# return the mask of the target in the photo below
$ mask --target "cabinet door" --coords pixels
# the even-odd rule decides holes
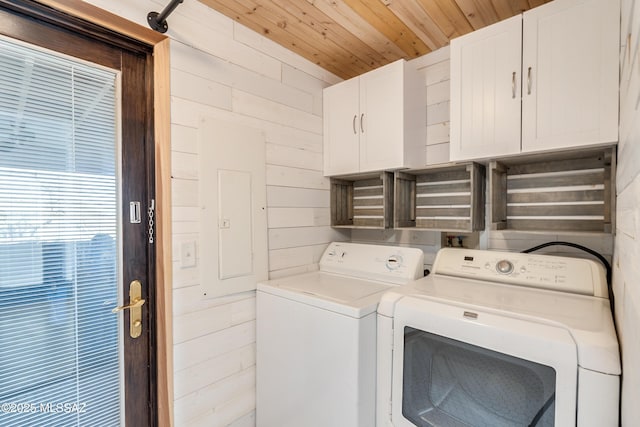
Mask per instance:
[[[403,166],[404,128],[403,119],[404,115],[403,102],[404,96],[403,83],[404,63],[399,61],[360,76],[360,114],[358,121],[360,132],[360,171],[364,172],[385,169],[399,168]]]
[[[323,95],[323,105],[324,161],[324,175],[339,175],[359,172],[359,107],[358,103],[359,95],[359,86],[358,79],[352,79],[324,89]]]
[[[527,152],[604,143],[618,141],[618,58],[620,14],[619,0],[563,0],[554,1],[524,13],[523,36],[523,109],[522,149]]]
[[[519,15],[453,40],[451,44],[451,132],[450,157],[452,161],[502,156],[520,152],[521,106],[521,49],[522,19]]]

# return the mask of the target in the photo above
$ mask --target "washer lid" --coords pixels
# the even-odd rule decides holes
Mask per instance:
[[[257,284],[258,291],[264,292],[355,318],[360,318],[375,312],[382,294],[391,288],[391,285],[379,282],[341,276],[323,272],[315,272],[306,274],[277,279]]]
[[[394,316],[397,304],[402,304],[403,299],[427,299],[469,308],[473,310],[489,312],[505,316],[505,323],[511,318],[518,318],[533,322],[553,325],[562,327],[569,331],[577,347],[579,365],[584,368],[613,375],[620,375],[619,350],[608,299],[554,291],[493,283],[484,281],[448,277],[435,275],[424,278],[402,287],[395,288],[382,297],[378,312],[386,316]]]

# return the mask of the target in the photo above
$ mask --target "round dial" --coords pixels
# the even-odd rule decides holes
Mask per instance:
[[[393,255],[389,256],[386,262],[386,265],[389,270],[394,270],[399,268],[402,264],[402,257],[399,255]]]
[[[497,262],[496,266],[496,270],[498,273],[505,274],[509,274],[513,271],[514,267],[512,263],[510,261],[506,260],[501,260]]]

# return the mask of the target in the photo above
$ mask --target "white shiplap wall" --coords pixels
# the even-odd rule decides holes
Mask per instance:
[[[210,117],[252,127],[263,132],[265,137],[270,278],[316,269],[320,255],[329,241],[348,239],[348,232],[335,231],[329,227],[329,182],[322,174],[322,88],[339,81],[337,77],[195,1],[186,1],[168,18],[171,43],[171,77],[173,232],[174,274],[173,281],[175,416],[175,426],[227,426],[242,427],[255,425],[255,293],[251,292],[217,299],[203,299],[200,284],[203,279],[198,268],[180,268],[180,244],[191,241],[198,243],[201,236],[199,187],[208,184],[199,180],[198,134],[202,118]],[[95,5],[145,26],[148,11],[162,11],[167,1],[89,0]],[[198,264],[217,261],[198,259]]]
[[[449,162],[450,72],[449,48],[445,47],[410,62],[423,73],[427,90],[427,138],[426,142],[427,150],[426,165],[433,165]],[[511,251],[520,251],[550,241],[568,241],[586,246],[602,254],[611,259],[613,251],[613,236],[598,233],[586,234],[560,233],[554,234],[491,230],[489,226],[490,205],[486,204],[486,228],[478,237],[479,243],[478,248]],[[425,266],[429,268],[441,243],[440,233],[428,231],[362,230],[352,230],[352,240],[358,242],[396,244],[421,248],[425,253]],[[583,256],[583,252],[571,248],[556,246],[541,251],[538,253],[553,253],[559,255]]]
[[[621,55],[620,126],[618,154],[617,197],[617,211],[616,234],[613,269],[613,280],[616,299],[616,318],[622,357],[623,372],[621,418],[622,426],[638,425],[640,417],[640,328],[640,265],[638,261],[640,256],[640,2],[636,0],[622,0],[621,36]]]

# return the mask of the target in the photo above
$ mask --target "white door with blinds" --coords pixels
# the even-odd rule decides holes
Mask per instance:
[[[120,275],[119,160],[118,122],[119,72],[0,37],[0,426],[112,426],[122,424],[123,391],[122,368],[121,317],[110,312],[123,299],[117,294]]]

